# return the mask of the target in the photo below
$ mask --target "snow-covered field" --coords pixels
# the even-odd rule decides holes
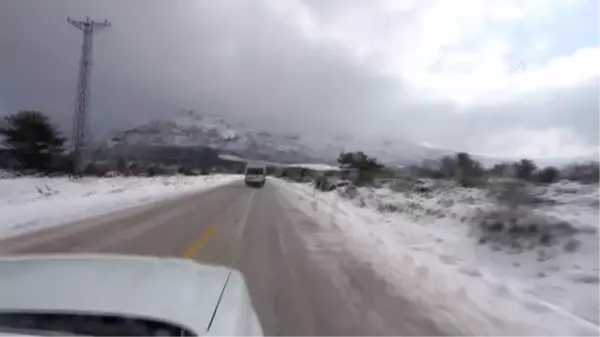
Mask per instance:
[[[78,180],[67,178],[37,178],[27,177],[8,179],[0,179],[0,237],[7,237],[79,220],[146,203],[169,198],[188,193],[193,193],[213,188],[240,179],[239,175],[213,175],[205,176],[134,177],[94,178],[85,178]]]
[[[336,192],[317,192],[309,185],[273,180],[282,195],[321,225],[321,230],[304,238],[307,245],[337,251],[350,252],[358,260],[370,266],[395,288],[398,296],[406,297],[418,307],[427,310],[442,327],[459,334],[492,335],[598,335],[599,278],[598,227],[598,185],[584,186],[572,183],[559,183],[533,191],[539,202],[528,212],[517,210],[518,219],[492,220],[503,215],[494,199],[484,190],[445,186],[430,187],[426,190],[397,192],[387,189],[359,189],[354,197],[343,196]]]

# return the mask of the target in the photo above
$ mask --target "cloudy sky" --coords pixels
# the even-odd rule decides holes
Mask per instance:
[[[27,108],[46,111],[68,132],[72,114],[82,33],[66,22],[67,16],[112,21],[112,27],[95,35],[91,120],[95,135],[194,109],[257,125],[267,130],[312,135],[333,134],[388,139],[402,138],[425,145],[501,157],[568,157],[597,155],[599,142],[600,10],[598,0],[256,0],[72,1],[4,0],[0,1],[0,115]]]

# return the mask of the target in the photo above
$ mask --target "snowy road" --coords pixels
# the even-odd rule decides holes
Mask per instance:
[[[350,255],[323,250],[319,255],[303,238],[309,232],[319,232],[321,227],[290,203],[289,198],[285,198],[276,184],[269,183],[262,189],[248,189],[240,180],[214,189],[148,205],[121,210],[59,227],[55,227],[0,240],[0,254],[104,252],[184,257],[192,258],[198,261],[229,265],[240,269],[246,277],[254,304],[266,334],[271,335],[433,335],[460,334],[459,331],[442,330],[430,320],[430,313],[420,311],[390,289],[389,284],[382,280],[369,264],[355,260]]]

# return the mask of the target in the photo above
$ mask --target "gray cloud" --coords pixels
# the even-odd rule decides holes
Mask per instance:
[[[254,1],[67,1],[5,0],[0,3],[0,107],[10,112],[22,109],[37,109],[49,112],[66,131],[71,124],[81,33],[66,23],[66,17],[108,19],[114,24],[111,28],[95,36],[91,122],[96,134],[171,115],[188,108],[222,115],[281,132],[318,133],[328,132],[425,141],[451,148],[477,151],[477,144],[491,132],[509,130],[516,125],[532,128],[545,128],[559,125],[571,128],[590,144],[598,144],[598,81],[560,92],[549,92],[520,97],[513,102],[472,108],[483,112],[456,113],[461,109],[449,102],[431,100],[420,96],[402,79],[383,76],[372,65],[356,63],[345,51],[334,44],[313,41],[303,37],[293,25],[274,14],[262,3]],[[333,2],[326,1],[327,5],[316,5],[311,8],[321,20],[327,20],[333,11],[342,9]]]
[[[542,130],[552,128],[561,127],[573,130],[586,144],[598,144],[599,131],[600,89],[598,80],[592,80],[579,86],[559,90],[555,89],[540,92],[533,94],[524,94],[508,102],[474,106],[466,109],[450,104],[442,103],[435,105],[418,103],[409,108],[410,113],[397,115],[402,119],[410,121],[411,127],[406,130],[411,138],[429,142],[440,145],[444,144],[452,148],[479,151],[478,147],[483,139],[493,134],[506,132],[519,127],[531,130]]]
[[[2,49],[11,51],[0,64],[3,75],[1,98],[10,109],[29,107],[47,110],[64,122],[70,118],[81,35],[64,21],[67,15],[82,17],[89,15],[101,19],[110,18],[114,27],[95,36],[93,84],[93,110],[95,122],[107,128],[168,114],[176,108],[193,108],[245,118],[252,116],[265,122],[279,116],[289,124],[307,128],[318,126],[315,117],[323,116],[327,125],[354,120],[360,123],[369,120],[363,111],[385,105],[391,92],[388,81],[372,75],[371,70],[352,66],[342,53],[333,47],[313,45],[294,34],[291,28],[269,16],[267,11],[254,3],[176,1],[167,7],[164,2],[126,2],[64,2],[42,3],[35,1],[2,2],[2,20],[11,31],[4,30],[0,38]]]

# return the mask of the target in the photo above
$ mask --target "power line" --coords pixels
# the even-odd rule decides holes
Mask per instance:
[[[106,20],[102,22],[91,21],[89,17],[84,21],[77,21],[67,17],[68,22],[75,27],[83,31],[83,40],[80,59],[73,123],[72,140],[73,144],[74,168],[76,175],[81,175],[83,167],[83,151],[85,146],[86,124],[87,111],[90,99],[89,91],[92,60],[93,33],[105,28],[110,27],[110,23]]]

